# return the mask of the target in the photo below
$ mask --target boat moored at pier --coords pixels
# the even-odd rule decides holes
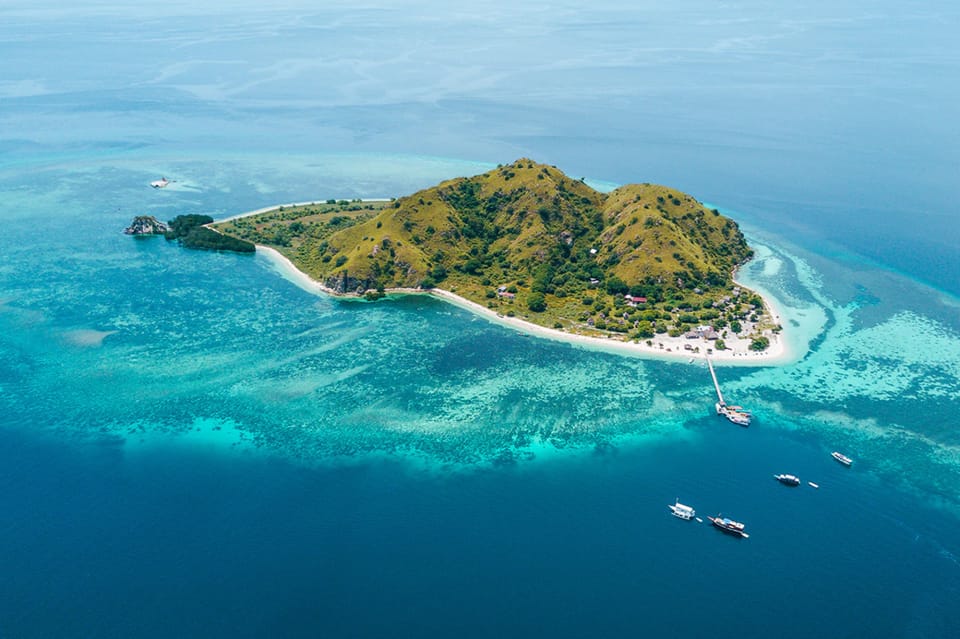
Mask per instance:
[[[711,360],[708,356],[706,359],[716,391],[718,400],[715,405],[716,413],[726,418],[731,422],[744,427],[750,426],[752,415],[740,406],[731,405],[727,405],[723,397]]]
[[[751,422],[751,413],[744,411],[740,406],[729,406],[722,402],[717,402],[715,406],[717,414],[723,416],[731,422],[744,427],[748,427]]]

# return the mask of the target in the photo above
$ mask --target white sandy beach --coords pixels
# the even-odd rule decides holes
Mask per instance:
[[[688,339],[682,336],[657,335],[649,340],[652,345],[646,344],[647,340],[637,341],[618,336],[604,338],[578,334],[536,325],[517,317],[506,317],[471,301],[445,290],[433,289],[428,293],[497,323],[530,335],[612,353],[634,355],[648,358],[690,361],[702,361],[708,348],[712,348],[713,344],[705,339]],[[750,339],[726,338],[728,350],[711,352],[710,357],[715,363],[749,366],[779,365],[795,360],[781,335],[769,334],[770,346],[763,353],[748,350]],[[687,351],[684,345],[699,348],[699,352]],[[732,350],[734,344],[738,350]]]
[[[688,339],[682,336],[657,335],[650,340],[653,345],[647,345],[646,341],[627,341],[625,337],[598,338],[540,326],[518,317],[508,317],[448,291],[436,288],[427,291],[418,289],[389,289],[387,293],[430,295],[437,297],[495,323],[532,336],[554,340],[599,351],[657,359],[691,362],[701,362],[713,344],[705,339]],[[747,366],[774,366],[796,361],[800,357],[789,348],[783,334],[767,333],[770,346],[763,352],[749,351],[750,340],[731,337],[725,339],[728,350],[714,352],[709,356],[716,364]],[[258,252],[267,258],[284,278],[310,293],[338,294],[302,272],[285,256],[270,246],[257,245]],[[761,294],[767,307],[779,323],[784,319],[778,305],[774,303],[770,296]],[[688,345],[701,349],[699,353],[684,349]]]

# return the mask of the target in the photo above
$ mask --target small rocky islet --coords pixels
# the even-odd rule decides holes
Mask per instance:
[[[139,236],[146,236],[165,235],[169,230],[169,226],[152,216],[143,215],[134,217],[131,223],[123,232],[128,235]]]

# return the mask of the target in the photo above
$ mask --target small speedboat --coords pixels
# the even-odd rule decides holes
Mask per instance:
[[[811,481],[807,484],[811,487],[816,489],[820,488],[818,484]]]
[[[166,177],[160,177],[162,179],[151,182],[150,186],[157,189],[165,188],[171,182]]]
[[[684,520],[691,520],[695,515],[695,511],[692,507],[681,504],[678,499],[674,505],[668,505],[669,508],[674,516]]]
[[[794,475],[786,474],[778,474],[773,476],[781,483],[788,486],[795,487],[800,485],[800,479]]]
[[[854,460],[839,452],[835,451],[830,454],[837,461],[845,466],[850,467]]]
[[[714,526],[727,533],[744,538],[748,538],[749,536],[744,529],[745,528],[744,524],[722,516],[718,514],[718,517],[708,517],[708,518]]]

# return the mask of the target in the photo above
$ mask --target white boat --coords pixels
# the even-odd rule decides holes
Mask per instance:
[[[835,451],[831,453],[832,457],[840,463],[848,467],[852,465],[853,460],[839,452]]]
[[[691,520],[695,515],[695,511],[692,507],[681,504],[678,499],[674,505],[668,505],[669,508],[674,516],[684,520]]]
[[[800,485],[800,479],[794,475],[786,474],[781,474],[777,475],[774,475],[774,478],[783,484],[788,486],[795,487]]]
[[[150,183],[150,187],[158,189],[164,188],[171,182],[164,177],[159,180],[157,180]]]
[[[721,402],[717,402],[715,406],[717,414],[723,416],[731,422],[744,427],[748,427],[751,422],[751,415],[738,406],[729,406]]]
[[[820,488],[818,484],[811,481],[812,482],[808,482],[808,484],[809,486],[814,488],[816,489]]]

